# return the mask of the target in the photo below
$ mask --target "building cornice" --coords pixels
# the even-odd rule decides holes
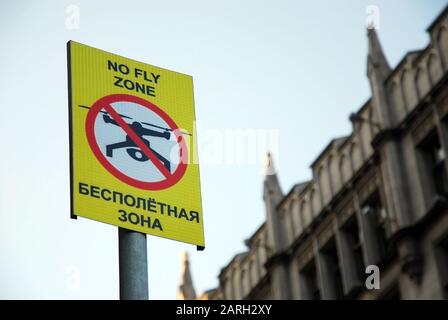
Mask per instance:
[[[400,229],[390,236],[390,245],[395,246],[401,239],[409,237],[416,237],[420,234],[430,225],[436,221],[438,217],[448,209],[448,197],[439,195],[434,198],[430,207],[423,215],[420,219],[411,225]]]

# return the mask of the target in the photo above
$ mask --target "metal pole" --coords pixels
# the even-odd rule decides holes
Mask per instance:
[[[121,228],[118,228],[119,234],[119,267],[120,289],[120,300],[148,300],[148,276],[147,253],[147,247],[146,234],[141,233]]]

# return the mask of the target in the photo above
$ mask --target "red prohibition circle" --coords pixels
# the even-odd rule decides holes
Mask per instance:
[[[182,178],[186,170],[188,161],[188,154],[186,144],[178,127],[172,119],[162,110],[154,104],[148,101],[138,97],[125,94],[113,94],[101,98],[94,103],[87,115],[85,127],[88,142],[92,150],[96,157],[106,170],[114,176],[127,184],[140,189],[151,190],[162,190],[174,185]],[[180,149],[180,161],[175,171],[163,180],[154,182],[143,181],[130,177],[119,170],[113,165],[107,159],[101,151],[95,136],[95,121],[100,112],[104,108],[112,108],[111,104],[117,102],[132,102],[147,108],[162,118],[168,125],[175,137]]]

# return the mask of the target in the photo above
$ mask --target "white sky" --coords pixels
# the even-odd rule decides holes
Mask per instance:
[[[280,144],[274,157],[283,189],[286,193],[294,183],[311,178],[309,165],[331,139],[350,132],[349,113],[359,108],[370,95],[366,73],[366,7],[372,3],[380,8],[380,38],[391,66],[395,66],[407,51],[424,47],[429,42],[425,30],[446,4],[445,0],[362,1],[358,0],[320,1],[197,1],[3,1],[0,13],[0,103],[2,112],[0,124],[0,299],[118,299],[118,228],[85,219],[69,220],[68,119],[67,106],[66,41],[73,40],[150,64],[193,75],[197,117],[203,129],[278,129]],[[189,250],[194,282],[198,293],[218,285],[217,274],[234,254],[244,250],[243,242],[264,220],[261,156],[257,164],[223,165],[201,164],[201,171],[206,244],[206,252],[196,252],[193,246],[150,236],[148,242],[150,299],[174,299],[180,275],[180,252]],[[71,3],[80,8],[80,29],[66,29],[66,8]],[[202,141],[202,149],[207,149],[207,141]]]

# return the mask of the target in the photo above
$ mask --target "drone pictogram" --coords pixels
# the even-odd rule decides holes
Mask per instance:
[[[172,129],[141,121],[136,121],[131,117],[121,114],[118,115],[124,119],[133,120],[128,125],[144,143],[149,149],[161,162],[168,171],[171,172],[171,162],[151,147],[151,143],[145,136],[163,138],[167,140],[171,138]],[[127,133],[124,141],[119,142],[106,145],[106,156],[113,158],[113,150],[125,148],[128,155],[133,159],[140,162],[148,161],[149,159],[132,138]],[[120,127],[120,125],[111,117],[107,111],[100,111],[103,115],[103,120],[105,123],[114,125]],[[160,130],[153,130],[145,127],[144,125],[153,127]],[[180,131],[181,134],[191,136],[190,133]],[[79,107],[90,109],[89,106],[79,105]]]

